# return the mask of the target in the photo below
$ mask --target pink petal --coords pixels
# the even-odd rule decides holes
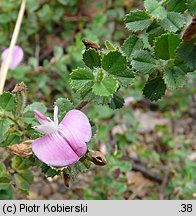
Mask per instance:
[[[15,46],[13,49],[13,51],[11,61],[9,67],[9,68],[13,70],[16,69],[17,66],[19,65],[23,58],[24,54],[22,48],[18,46]],[[5,49],[2,53],[2,60],[4,61],[6,58],[8,54],[9,48]]]
[[[92,136],[92,133],[91,126],[87,117],[84,113],[78,110],[72,110],[68,112],[60,124],[61,127],[61,125],[66,126],[64,127],[74,135],[71,137],[77,137],[77,139],[78,139],[85,142],[89,142]]]
[[[51,122],[51,119],[48,117],[44,115],[40,112],[37,110],[35,110],[33,111],[38,121],[42,124],[46,123]]]
[[[40,160],[49,165],[58,167],[62,167],[70,165],[78,161],[80,158],[74,151],[70,146],[68,142],[58,133],[60,132],[57,132],[50,134],[37,139],[33,141],[32,145],[32,149],[34,153],[38,158]]]

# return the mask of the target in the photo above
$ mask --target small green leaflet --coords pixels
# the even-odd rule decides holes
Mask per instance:
[[[120,95],[116,93],[114,94],[113,95],[109,104],[109,107],[113,109],[119,109],[123,107],[124,103],[124,98]]]
[[[152,22],[151,18],[145,11],[141,10],[134,10],[136,11],[131,11],[127,16],[126,14],[125,20],[126,26],[128,30],[135,32],[141,31],[148,28]]]
[[[92,87],[92,86],[94,82],[94,76],[91,70],[84,68],[78,68],[74,70],[73,70],[71,74],[70,73],[71,79],[71,85],[73,89],[77,92],[86,94],[87,93],[89,92]]]
[[[110,76],[106,77],[105,77],[100,81],[94,84],[92,90],[95,95],[102,96],[109,96],[116,92],[117,89],[119,84],[118,83],[118,82],[114,77]]]
[[[123,44],[122,48],[124,52],[129,59],[130,60],[132,59],[132,55],[136,50],[144,48],[143,47],[143,43],[141,39],[134,35],[132,35],[128,37],[129,38],[125,40]]]
[[[133,59],[132,62],[131,62],[134,69],[141,74],[149,74],[156,71],[159,67],[158,61],[152,56],[150,52],[143,50],[139,50],[135,52],[132,58]]]
[[[114,75],[118,75],[126,69],[127,65],[127,61],[126,56],[122,55],[122,53],[118,51],[111,51],[103,57],[102,65],[103,69],[107,71],[109,73]]]
[[[156,0],[145,0],[144,3],[144,5],[147,11],[154,17],[158,19],[164,19],[167,15],[167,13],[163,6],[161,6],[160,2]]]
[[[85,51],[83,55],[83,60],[87,67],[91,68],[92,70],[95,67],[100,67],[101,65],[101,57],[99,53],[94,49],[89,49],[85,50]]]
[[[8,112],[14,112],[16,108],[16,103],[15,96],[12,94],[8,92],[6,92],[1,95],[0,96],[0,108],[1,108]]]
[[[181,41],[181,40],[178,35],[171,33],[169,34],[165,34],[161,36],[156,38],[155,45],[155,53],[157,57],[165,60],[174,59],[176,55],[176,50],[179,45]]]
[[[166,68],[164,74],[164,78],[165,82],[168,87],[169,88],[173,90],[174,89],[182,87],[184,85],[186,81],[186,74],[178,67],[174,67],[173,69],[170,68]]]
[[[175,32],[179,30],[185,25],[186,21],[185,16],[181,14],[176,12],[168,12],[167,17],[163,19],[160,23],[161,26],[166,30],[171,32]]]
[[[0,137],[3,137],[8,131],[11,123],[10,120],[6,119],[0,119]]]
[[[144,85],[143,92],[144,96],[152,101],[156,101],[158,100],[165,94],[166,86],[164,82],[164,81],[161,76],[156,76],[158,77],[148,80],[148,81],[145,86]]]
[[[186,10],[187,0],[169,0],[168,7],[168,11],[171,11],[178,12],[182,13]],[[195,4],[196,6],[196,1]]]

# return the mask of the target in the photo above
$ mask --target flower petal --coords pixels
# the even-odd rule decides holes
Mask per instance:
[[[40,160],[49,165],[58,167],[62,167],[70,165],[78,161],[80,158],[74,151],[70,146],[68,142],[58,133],[60,132],[57,132],[50,134],[37,139],[33,141],[32,145],[32,149],[34,153],[38,158]]]
[[[68,130],[73,133],[73,137],[76,136],[82,141],[87,142],[89,142],[92,136],[92,133],[91,126],[87,117],[84,113],[78,110],[72,110],[68,112],[60,124],[60,126],[62,125],[66,127],[67,129]]]
[[[16,69],[16,68],[20,63],[22,60],[24,55],[23,50],[21,47],[17,46],[16,45],[13,49],[11,61],[9,67],[9,68],[13,70]],[[8,54],[9,50],[9,48],[5,49],[2,53],[2,60],[4,61],[6,58]]]
[[[33,111],[37,119],[40,123],[41,124],[47,124],[48,123],[53,121],[48,117],[44,115],[40,112],[37,110],[35,110]]]

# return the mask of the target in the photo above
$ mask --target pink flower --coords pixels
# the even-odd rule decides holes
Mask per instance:
[[[101,141],[99,141],[98,145],[99,143],[99,148],[100,152],[104,155],[107,155],[107,149],[105,144]]]
[[[9,68],[13,70],[16,69],[17,66],[19,65],[23,58],[24,54],[23,49],[21,47],[17,46],[16,45],[13,49],[12,56],[10,63]],[[9,48],[5,49],[2,53],[2,60],[3,62],[6,58],[8,54],[9,50]]]
[[[58,122],[58,108],[59,107],[55,106],[54,111],[54,121],[44,115],[38,111],[34,109],[34,113],[41,125],[33,127],[40,131],[45,133],[46,135],[33,141],[32,145],[32,149],[37,158],[47,164],[52,166],[61,167],[67,166],[77,162],[81,157],[85,155],[87,148],[86,142],[89,142],[92,136],[91,126],[87,117],[85,114],[78,110],[72,110],[67,113],[59,125]]]

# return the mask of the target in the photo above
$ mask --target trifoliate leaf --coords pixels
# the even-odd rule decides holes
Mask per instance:
[[[103,69],[107,71],[109,73],[114,75],[118,75],[126,69],[127,65],[127,61],[126,57],[122,55],[123,54],[118,51],[112,51],[110,52],[103,57],[102,65]]]
[[[80,68],[73,70],[74,71],[70,74],[71,78],[71,85],[74,90],[80,93],[86,94],[87,93],[88,93],[91,88],[93,84],[94,76],[92,71],[88,69],[83,68]]]
[[[177,55],[176,55],[178,60],[181,62],[185,63],[188,67],[190,71],[192,71],[196,70],[196,45],[193,40],[192,42],[183,42],[179,47],[177,51]]]
[[[14,95],[8,92],[6,92],[1,95],[0,96],[0,108],[1,108],[8,112],[14,112],[16,108],[16,101]]]
[[[92,90],[94,93],[95,94],[99,96],[109,96],[116,92],[117,89],[119,84],[118,85],[118,81],[113,77],[111,76],[107,76],[109,77],[105,77],[100,81],[98,82],[93,85]]]
[[[86,49],[83,55],[83,60],[86,65],[87,66],[92,69],[95,67],[100,67],[101,65],[101,57],[97,50],[90,48],[92,49]]]
[[[182,13],[186,10],[187,0],[169,0],[168,5],[168,9],[167,7],[168,11],[170,11],[178,12]]]
[[[162,59],[167,60],[175,58],[176,54],[176,50],[179,45],[181,41],[181,40],[178,35],[170,33],[171,34],[166,34],[161,36],[157,38],[156,37],[155,46],[155,53],[157,57]]]
[[[115,93],[112,97],[110,103],[109,102],[109,107],[113,109],[119,109],[123,107],[124,103],[124,98],[120,95]]]
[[[173,69],[171,68],[166,68],[164,74],[164,78],[165,82],[168,87],[169,88],[173,90],[174,89],[182,87],[185,84],[186,80],[186,73],[183,71],[178,67],[174,67]]]
[[[156,24],[152,24],[149,28],[147,32],[148,36],[148,40],[151,46],[155,44],[154,43],[155,38],[167,32],[161,27],[162,26]]]
[[[128,37],[129,38],[125,40],[123,45],[122,48],[127,57],[131,60],[132,59],[132,55],[136,50],[144,48],[143,47],[143,43],[141,39],[133,35],[132,35]]]
[[[165,94],[166,86],[164,82],[164,81],[161,76],[157,76],[156,78],[152,79],[149,80],[144,87],[143,92],[144,96],[149,99],[153,101],[157,101],[159,99]]]
[[[142,74],[149,74],[156,71],[159,67],[158,62],[151,54],[150,52],[142,50],[139,50],[135,52],[132,58],[133,59],[131,63],[132,63],[133,68],[137,71]]]
[[[127,16],[126,14],[125,21],[127,29],[134,32],[141,31],[148,28],[152,22],[151,18],[145,11],[141,10],[137,10],[135,11],[131,11]]]
[[[175,32],[179,30],[185,25],[186,21],[185,16],[181,14],[176,12],[168,12],[167,17],[163,19],[160,23],[161,26],[166,30],[171,32]]]
[[[167,15],[167,13],[163,6],[161,6],[160,2],[156,0],[145,0],[144,3],[144,5],[147,11],[154,17],[158,19],[164,19]]]

